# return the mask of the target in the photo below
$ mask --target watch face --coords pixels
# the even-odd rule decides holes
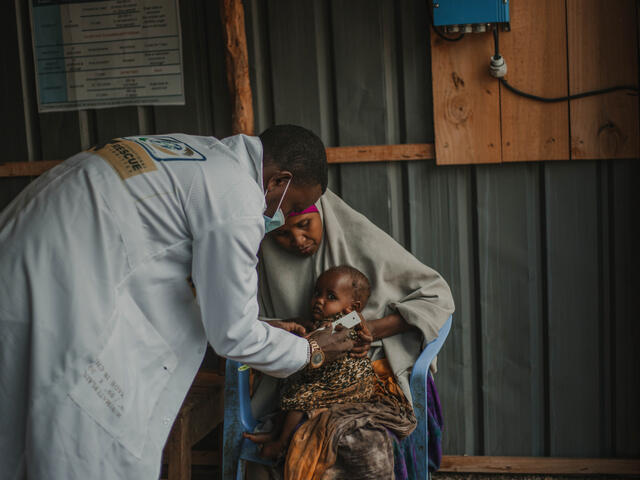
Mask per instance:
[[[313,365],[317,365],[321,364],[323,360],[323,356],[322,353],[318,352],[317,352],[312,355],[311,362]]]

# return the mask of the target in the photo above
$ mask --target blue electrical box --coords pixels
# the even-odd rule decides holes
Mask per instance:
[[[432,0],[433,10],[433,20],[435,26],[472,26],[492,24],[509,24],[509,0]]]

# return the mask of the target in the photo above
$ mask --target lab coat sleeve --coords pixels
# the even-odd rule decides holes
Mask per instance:
[[[257,251],[263,235],[262,219],[251,216],[216,224],[193,240],[193,278],[198,294],[204,325],[209,342],[219,355],[242,362],[276,377],[286,377],[302,368],[307,363],[308,341],[258,320],[257,281]]]

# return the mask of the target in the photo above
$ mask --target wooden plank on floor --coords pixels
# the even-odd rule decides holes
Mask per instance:
[[[431,37],[431,66],[433,81],[434,122],[436,150],[436,158],[439,165],[458,164],[497,163],[501,161],[500,110],[499,88],[498,81],[488,74],[488,61],[494,50],[492,36],[488,34],[469,34],[457,42],[444,41],[432,32]]]
[[[439,472],[493,473],[498,474],[521,474],[568,475],[640,475],[640,459],[574,458],[524,457],[486,456],[443,456]]]
[[[607,346],[604,298],[608,282],[602,275],[603,252],[599,241],[601,233],[599,204],[602,200],[599,184],[598,162],[582,162],[554,163],[545,167],[546,230],[549,362],[550,456],[606,456],[610,448],[606,427],[611,421],[611,413],[606,407],[605,395],[611,395],[606,383],[609,376],[604,350]]]
[[[539,164],[518,165],[507,164],[498,166],[477,166],[478,267],[481,340],[484,446],[484,455],[542,455],[544,451],[544,388],[543,373],[542,284],[540,227]]]
[[[500,33],[500,52],[506,60],[508,68],[507,81],[522,91],[545,97],[559,97],[567,95],[566,17],[565,2],[556,0],[540,0],[535,2],[513,2],[510,6],[511,32]],[[521,97],[501,87],[502,137],[503,162],[520,161],[567,160],[569,156],[569,110],[568,101],[556,103],[545,103]]]
[[[604,2],[597,0],[567,0],[568,46],[570,93],[575,94],[590,90],[622,85],[638,85],[637,6],[636,0],[621,0],[613,2]],[[638,96],[625,91],[605,94],[571,101],[572,159],[584,159],[639,158],[640,154],[638,102]]]

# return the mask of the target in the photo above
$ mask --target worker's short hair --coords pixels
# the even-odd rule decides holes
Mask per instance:
[[[323,275],[329,272],[336,272],[336,273],[349,275],[351,281],[351,285],[353,289],[353,299],[361,302],[361,308],[364,308],[371,294],[371,286],[369,280],[362,272],[355,268],[347,265],[340,265],[338,266],[332,267],[325,271]]]
[[[325,148],[321,139],[310,130],[296,125],[275,125],[265,130],[259,136],[263,146],[263,164],[276,164],[279,169],[290,171],[293,175],[293,184],[309,186],[319,184],[324,194],[326,190],[328,181],[328,168]]]

